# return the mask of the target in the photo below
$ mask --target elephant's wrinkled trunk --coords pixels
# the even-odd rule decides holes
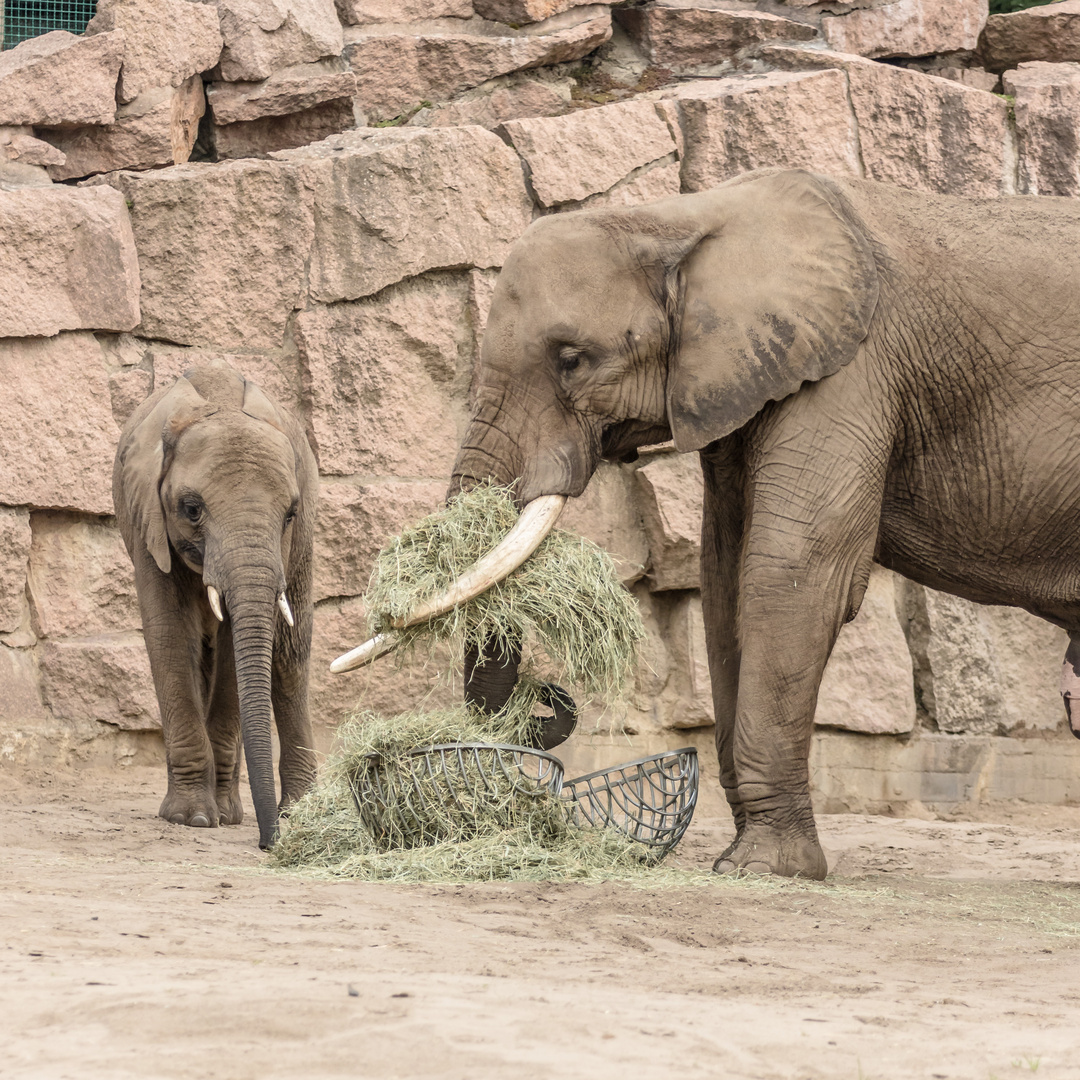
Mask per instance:
[[[224,597],[232,629],[243,745],[253,803],[259,828],[259,846],[265,850],[273,845],[277,831],[277,801],[273,769],[271,683],[273,641],[282,573],[274,553],[262,553],[258,561],[249,559],[224,575]]]

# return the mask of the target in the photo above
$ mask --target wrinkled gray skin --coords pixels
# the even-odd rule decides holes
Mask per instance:
[[[811,809],[807,761],[818,687],[838,631],[859,610],[873,561],[929,586],[979,602],[1020,606],[1080,636],[1080,205],[1051,197],[969,200],[911,192],[873,183],[770,170],[742,176],[718,188],[630,209],[588,211],[540,219],[519,240],[499,277],[486,330],[477,407],[456,461],[451,492],[487,477],[516,482],[522,504],[544,494],[580,495],[601,458],[631,458],[636,447],[673,437],[679,451],[699,451],[705,481],[702,586],[721,778],[735,819],[736,837],[715,867],[821,878],[827,872]],[[513,678],[493,667],[489,686],[480,666],[469,691],[495,705]]]
[[[196,368],[143,402],[123,429],[114,467],[114,501],[121,532],[133,562],[144,633],[161,714],[167,759],[168,791],[158,814],[171,822],[201,827],[240,823],[243,814],[239,793],[240,747],[242,740],[262,847],[273,845],[279,810],[273,772],[271,705],[280,741],[281,808],[308,791],[316,775],[307,697],[312,615],[312,550],[318,486],[317,465],[300,423],[224,363]],[[219,624],[207,600],[207,585],[220,590],[225,618]],[[297,625],[291,629],[277,608],[277,595],[285,590]]]

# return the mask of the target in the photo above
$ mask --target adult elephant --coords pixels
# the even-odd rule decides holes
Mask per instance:
[[[499,278],[486,327],[477,405],[454,467],[451,493],[488,477],[517,484],[525,536],[511,539],[518,555],[532,549],[565,497],[580,495],[601,458],[626,459],[640,446],[673,437],[679,451],[699,451],[705,481],[702,586],[721,778],[734,816],[737,836],[714,867],[820,878],[827,872],[811,809],[807,760],[819,682],[838,632],[858,611],[874,560],[926,585],[980,602],[1020,606],[1067,629],[1080,646],[1080,204],[1055,198],[964,200],[790,170],[746,174],[715,189],[629,209],[589,211],[540,219],[517,242]],[[474,665],[470,693],[496,706],[513,684],[513,663]],[[1080,698],[1080,681],[1068,662],[1062,688]],[[497,551],[488,558],[499,574],[514,562]]]
[[[318,469],[301,424],[259,388],[223,363],[196,367],[143,402],[124,427],[115,460],[113,490],[119,526],[133,563],[144,634],[161,713],[168,772],[168,791],[158,813],[171,822],[204,828],[241,822],[243,814],[239,793],[240,747],[243,743],[262,848],[273,845],[278,809],[273,771],[271,715],[276,722],[280,745],[281,806],[285,806],[308,790],[316,774],[307,698],[312,615],[312,552],[318,488]]]

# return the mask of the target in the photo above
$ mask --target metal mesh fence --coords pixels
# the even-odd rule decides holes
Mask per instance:
[[[78,34],[82,33],[95,13],[97,0],[0,0],[0,35],[2,39],[2,49],[7,50],[25,40],[56,30],[63,30]]]

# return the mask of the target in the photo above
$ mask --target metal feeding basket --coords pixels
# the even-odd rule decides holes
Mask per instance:
[[[473,826],[495,822],[507,828],[521,815],[522,801],[552,797],[558,800],[565,776],[561,761],[546,752],[508,744],[456,743],[416,749],[400,758],[389,759],[375,753],[363,756],[348,777],[360,818],[382,847],[411,847],[459,836]]]
[[[572,804],[572,815],[576,824],[615,828],[652,849],[652,858],[658,862],[680,841],[692,819],[698,796],[699,772],[696,748],[690,747],[647,757],[615,767],[590,773],[566,782],[563,789],[563,798]]]

